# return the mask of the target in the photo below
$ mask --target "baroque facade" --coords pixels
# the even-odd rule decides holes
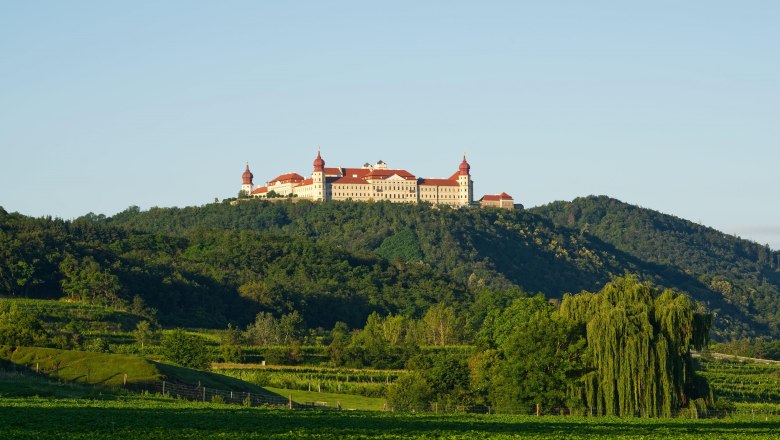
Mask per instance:
[[[342,200],[365,201],[387,201],[401,203],[417,203],[424,202],[460,207],[474,205],[473,184],[470,173],[470,166],[464,156],[456,172],[447,178],[420,178],[403,169],[390,169],[385,162],[380,161],[373,165],[366,163],[360,168],[326,167],[319,150],[310,177],[306,178],[296,173],[283,174],[268,182],[265,186],[255,187],[253,183],[253,177],[248,164],[242,176],[243,182],[241,188],[243,194],[259,198],[294,197],[316,201]]]

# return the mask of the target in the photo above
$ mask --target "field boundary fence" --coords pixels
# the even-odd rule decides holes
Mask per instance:
[[[142,394],[147,393],[160,395],[173,398],[195,401],[230,404],[248,406],[260,406],[283,407],[293,409],[340,409],[340,405],[327,402],[294,402],[291,396],[270,395],[257,392],[223,390],[204,386],[197,386],[165,381],[154,382],[132,383],[120,388],[133,392]]]
[[[293,401],[292,396],[273,395],[257,392],[223,390],[199,385],[191,385],[166,381],[130,382],[127,384],[108,387],[138,394],[150,394],[185,400],[248,406],[265,406],[295,409],[323,409],[338,410],[342,409],[339,401],[334,402],[322,401],[298,402]],[[566,407],[546,407],[533,405],[510,408],[458,403],[434,403],[424,406],[398,409],[386,404],[383,411],[405,413],[474,414],[549,416],[573,416],[600,417],[605,415],[603,410],[580,408],[573,410]],[[729,409],[731,410],[683,408],[672,413],[672,418],[688,418],[692,419],[705,418],[740,417],[762,418],[769,417],[780,417],[780,406],[773,408]],[[0,362],[0,371],[12,374],[32,375],[52,379],[46,372],[30,368],[23,373],[19,371],[16,364]],[[647,414],[637,413],[631,416],[648,418]],[[65,382],[76,384],[80,382]]]
[[[220,390],[218,389],[167,382],[132,383],[123,388],[137,392],[145,392],[194,401],[215,402],[248,406],[264,406],[283,407],[293,409],[341,409],[340,402],[294,402],[291,397],[274,396],[258,393]],[[386,404],[383,411],[388,412],[413,413],[462,414],[552,416],[572,416],[601,417],[606,415],[603,410],[579,408],[575,410],[565,407],[546,407],[534,405],[509,408],[498,408],[484,405],[462,404],[441,404],[435,402],[425,407],[398,410]],[[692,408],[679,409],[672,414],[672,418],[682,418],[697,419],[701,418],[748,417],[780,417],[780,406],[778,409],[720,410],[715,409],[703,410]],[[634,417],[648,417],[648,414],[636,413]]]
[[[607,416],[603,410],[581,408],[573,410],[566,407],[546,407],[533,405],[529,406],[507,408],[482,405],[472,405],[456,404],[442,405],[434,402],[429,407],[409,408],[400,411],[391,407],[385,408],[389,412],[456,414],[518,415],[541,416],[565,416],[602,417]],[[738,409],[734,410],[683,408],[677,410],[672,413],[671,418],[686,418],[691,419],[732,417],[736,416],[745,417],[780,417],[780,406],[776,409],[761,408],[753,409]],[[626,417],[649,418],[656,418],[645,413],[639,412]]]

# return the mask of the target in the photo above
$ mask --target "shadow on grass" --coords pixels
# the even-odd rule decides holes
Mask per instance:
[[[21,372],[5,371],[0,372],[0,397],[42,397],[92,399],[113,399],[122,392],[114,388],[99,386],[70,383],[62,383],[44,376]]]
[[[211,372],[201,371],[163,363],[152,361],[155,366],[165,377],[170,382],[193,386],[201,386],[226,391],[248,392],[271,397],[285,398],[284,397],[251,383],[247,382],[231,377]]]

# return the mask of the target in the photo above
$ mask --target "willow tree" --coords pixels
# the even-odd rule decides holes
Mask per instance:
[[[584,293],[565,297],[560,308],[561,316],[583,326],[585,330],[587,345],[584,360],[590,370],[572,390],[583,403],[600,414],[612,415],[671,416],[674,410],[687,405],[691,398],[702,398],[711,401],[705,382],[695,377],[690,355],[690,348],[699,348],[706,343],[710,325],[709,315],[698,313],[695,306],[687,296],[668,290],[661,292],[649,284],[640,282],[632,275],[610,281],[599,293]]]

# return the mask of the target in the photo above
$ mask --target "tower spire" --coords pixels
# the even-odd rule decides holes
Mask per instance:
[[[462,175],[468,175],[470,172],[470,166],[467,161],[465,151],[464,153],[463,160],[460,165],[459,168],[459,173]]]
[[[318,147],[318,151],[317,156],[313,163],[314,169],[314,171],[324,171],[324,167],[325,163],[323,159],[321,157],[319,144]]]

